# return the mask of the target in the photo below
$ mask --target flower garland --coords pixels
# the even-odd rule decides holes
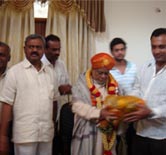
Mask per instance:
[[[89,88],[91,95],[91,97],[92,105],[97,107],[98,109],[102,109],[103,102],[101,97],[101,93],[99,91],[92,82],[91,79],[91,69],[89,69],[88,71],[87,69],[86,75],[85,75],[88,88]],[[112,130],[108,133],[106,132],[102,132],[102,130],[100,130],[102,133],[102,139],[104,151],[104,155],[111,155],[112,153],[111,154],[111,149],[114,144],[116,138],[116,134],[115,130],[110,129]],[[106,87],[109,95],[114,95],[118,93],[117,89],[118,85],[116,81],[114,79],[111,74],[109,74],[109,78],[106,84]]]
[[[101,105],[102,101],[101,98],[101,94],[92,82],[91,79],[91,69],[87,70],[85,77],[86,75],[86,79],[87,85],[91,93],[91,95],[92,105],[95,106],[100,109],[102,108],[102,103]],[[114,95],[118,93],[118,88],[117,90],[118,85],[117,83],[111,74],[109,74],[109,79],[107,83],[107,87],[106,85],[108,92],[109,95]]]
[[[111,137],[103,133],[102,134],[102,139],[104,150],[104,155],[112,155],[111,150],[111,149],[113,146],[116,139],[116,133],[114,130],[111,135]]]

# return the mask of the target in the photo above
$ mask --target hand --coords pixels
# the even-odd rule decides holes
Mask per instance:
[[[58,88],[61,95],[72,94],[72,89],[71,91],[72,87],[70,84],[63,84],[65,85],[60,85],[59,88]]]
[[[137,111],[131,112],[124,115],[123,120],[125,122],[134,122],[145,118],[149,116],[152,112],[146,105],[139,105],[141,104],[137,105]]]
[[[101,110],[100,116],[100,120],[104,119],[108,121],[116,120],[119,119],[118,112],[119,114],[119,110],[115,109],[110,109],[109,106],[107,106]]]

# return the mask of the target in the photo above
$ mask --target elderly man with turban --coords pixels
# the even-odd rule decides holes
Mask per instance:
[[[105,98],[109,95],[114,95],[118,94],[118,84],[109,72],[115,64],[114,59],[108,54],[104,53],[100,53],[95,55],[91,59],[91,69],[87,70],[85,74],[81,74],[76,84],[73,88],[73,92],[72,111],[74,112],[75,116],[73,132],[73,136],[71,148],[71,154],[74,155],[115,155],[116,153],[115,148],[116,140],[116,133],[112,132],[110,136],[104,136],[103,132],[98,127],[102,119],[103,120],[107,120],[112,121],[118,119],[118,118],[114,112],[110,112],[107,107],[104,103]]]

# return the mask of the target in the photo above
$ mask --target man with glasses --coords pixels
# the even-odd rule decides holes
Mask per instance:
[[[9,124],[9,120],[13,119],[13,139],[15,150],[15,155],[52,155],[52,141],[54,133],[53,116],[53,102],[55,99],[56,86],[54,74],[52,68],[43,64],[40,59],[43,55],[45,48],[45,41],[42,36],[36,34],[32,34],[27,37],[25,41],[24,52],[26,58],[21,62],[13,66],[8,72],[4,85],[3,89],[0,96],[0,101],[3,102],[2,115],[2,121],[0,131],[0,152],[8,152],[8,140],[7,133]]]

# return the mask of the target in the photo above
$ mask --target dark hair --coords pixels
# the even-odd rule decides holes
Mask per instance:
[[[35,39],[39,39],[43,42],[44,48],[45,46],[45,41],[44,37],[38,34],[32,34],[28,36],[27,36],[25,40],[25,46],[29,40]]]
[[[10,49],[9,45],[8,45],[5,43],[0,41],[0,47],[6,47],[8,52],[10,53],[11,49]]]
[[[60,42],[60,38],[58,36],[51,34],[49,35],[45,38],[46,44],[46,48],[48,48],[48,42],[51,41],[55,41]]]
[[[126,43],[123,39],[119,38],[114,38],[110,43],[110,49],[112,52],[113,47],[118,44],[123,44],[125,47],[126,49]]]
[[[158,28],[154,30],[151,35],[150,39],[152,39],[152,37],[157,37],[161,35],[166,35],[166,28]]]

